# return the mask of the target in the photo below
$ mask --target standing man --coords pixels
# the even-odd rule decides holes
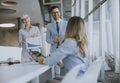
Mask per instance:
[[[54,21],[51,23],[49,23],[47,27],[46,38],[47,44],[48,42],[51,46],[50,49],[50,53],[52,53],[58,48],[59,48],[60,45],[64,39],[64,37],[66,29],[67,21],[65,21],[61,19],[60,18],[60,12],[58,6],[54,6],[52,7],[51,8],[51,16],[52,16]],[[55,73],[56,75],[60,75],[60,67],[61,66],[57,65],[55,67]]]
[[[30,17],[27,15],[23,15],[21,19],[21,20],[23,24],[22,28],[19,30],[19,46],[22,47],[22,51],[21,60],[22,62],[26,62],[33,61],[33,58],[31,56],[30,49],[29,51],[26,47],[26,39],[29,38],[33,37],[31,38],[38,37],[40,36],[40,32],[38,28],[39,27],[33,26],[30,24]],[[36,49],[31,49],[31,51],[39,51],[39,48],[34,48]]]

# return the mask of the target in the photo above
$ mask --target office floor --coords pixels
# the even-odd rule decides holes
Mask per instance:
[[[52,76],[51,70],[49,70],[44,73],[45,74],[40,75],[40,83],[44,83],[47,79],[52,79],[51,75]],[[61,68],[61,76],[64,76],[65,74],[64,68]]]

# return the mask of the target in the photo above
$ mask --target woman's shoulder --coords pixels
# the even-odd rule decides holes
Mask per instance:
[[[72,44],[76,44],[76,42],[74,38],[67,38],[67,40],[66,38],[64,42],[70,44],[71,45]]]
[[[75,42],[75,39],[73,38],[68,38],[64,40],[67,41]]]
[[[24,28],[23,27],[19,29],[19,33],[24,31]]]
[[[39,28],[37,26],[31,25],[31,28]]]

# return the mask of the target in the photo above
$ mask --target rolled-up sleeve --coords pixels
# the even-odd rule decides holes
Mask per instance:
[[[41,33],[38,27],[36,27],[36,31],[39,37],[40,35],[41,37]]]
[[[20,43],[22,40],[22,33],[20,29],[19,33],[19,37],[18,42]]]

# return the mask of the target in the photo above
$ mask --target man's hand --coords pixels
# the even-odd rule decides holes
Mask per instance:
[[[61,38],[59,37],[55,37],[53,40],[53,42],[58,43],[59,42],[60,43],[61,42]]]

